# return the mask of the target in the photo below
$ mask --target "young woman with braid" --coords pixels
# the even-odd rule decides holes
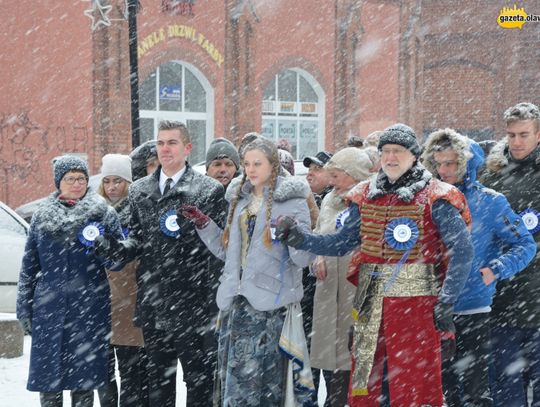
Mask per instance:
[[[303,296],[302,277],[302,268],[308,265],[313,258],[306,252],[288,248],[273,239],[273,227],[278,217],[287,215],[292,216],[309,229],[310,217],[306,199],[310,193],[309,185],[300,178],[279,176],[280,165],[277,147],[270,141],[260,138],[247,145],[243,152],[244,176],[233,180],[225,195],[230,205],[226,226],[224,231],[198,209],[192,206],[184,206],[179,209],[180,214],[194,223],[201,238],[214,254],[226,262],[217,295],[217,302],[221,312],[219,332],[218,371],[215,405],[224,406],[282,406],[285,398],[285,358],[279,348],[279,341],[288,305],[299,302]]]

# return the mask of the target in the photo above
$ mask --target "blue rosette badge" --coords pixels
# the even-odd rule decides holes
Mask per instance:
[[[78,234],[78,239],[84,246],[88,247],[92,246],[94,241],[99,235],[103,235],[105,230],[104,226],[98,222],[92,221],[86,224],[81,230]]]
[[[177,215],[176,210],[171,209],[161,215],[160,220],[160,228],[162,232],[166,235],[170,237],[176,237],[180,235],[180,228],[177,222]]]
[[[409,218],[404,217],[393,219],[387,226],[384,233],[384,237],[389,246],[395,250],[401,251],[405,251],[405,252],[397,264],[389,280],[385,283],[384,288],[385,291],[390,290],[399,275],[400,270],[402,266],[407,260],[411,252],[419,237],[419,230],[415,221]]]
[[[526,227],[532,235],[540,230],[540,213],[534,209],[528,208],[521,212],[520,215]]]
[[[343,227],[346,220],[349,217],[350,213],[350,209],[348,208],[343,211],[339,213],[336,219],[336,229],[339,229]]]

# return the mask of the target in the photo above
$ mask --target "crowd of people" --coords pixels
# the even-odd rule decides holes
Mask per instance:
[[[307,177],[296,177],[291,147],[284,139],[275,143],[256,133],[248,133],[237,147],[225,138],[216,138],[206,152],[206,176],[195,171],[188,160],[192,147],[188,128],[180,122],[161,121],[156,141],[145,142],[129,155],[107,154],[102,159],[101,182],[97,192],[88,187],[88,166],[81,158],[65,155],[53,160],[55,191],[32,217],[18,288],[17,317],[32,338],[28,390],[39,392],[42,407],[62,406],[62,391],[71,390],[72,407],[92,406],[96,389],[101,406],[175,406],[177,361],[181,362],[187,390],[186,406],[422,407],[521,407],[540,404],[540,284],[537,248],[540,226],[540,110],[533,104],[523,102],[505,110],[506,136],[497,142],[480,143],[453,129],[440,129],[428,135],[422,146],[412,127],[398,123],[365,137],[350,137],[346,147],[333,153],[324,150],[303,159]],[[317,400],[318,384],[324,378],[327,390],[326,401]]]

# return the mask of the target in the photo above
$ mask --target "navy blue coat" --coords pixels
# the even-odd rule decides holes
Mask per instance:
[[[107,355],[111,331],[110,310],[110,294],[104,263],[92,254],[87,254],[87,248],[79,239],[78,235],[90,220],[104,225],[105,231],[121,238],[121,228],[115,211],[96,193],[89,191],[84,198],[72,207],[64,206],[58,199],[58,192],[51,195],[40,207],[32,218],[18,286],[17,309],[17,319],[30,318],[32,322],[32,345],[30,359],[30,370],[27,388],[31,391],[54,392],[65,390],[90,390],[104,385],[107,375]]]

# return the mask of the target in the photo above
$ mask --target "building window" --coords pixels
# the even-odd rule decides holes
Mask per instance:
[[[300,69],[293,68],[282,71],[271,80],[264,92],[262,104],[262,134],[269,139],[276,141],[286,139],[292,145],[292,153],[296,160],[300,160],[307,156],[315,155],[319,151],[324,149],[324,102],[325,98],[322,88],[310,74]]]
[[[214,101],[213,90],[208,81],[197,68],[185,62],[175,61],[170,61],[160,66],[143,81],[140,86],[140,126],[141,142],[157,138],[158,125],[161,120],[173,120],[185,123],[192,139],[193,149],[190,155],[190,162],[194,164],[205,160],[206,145],[213,137],[213,124]]]

